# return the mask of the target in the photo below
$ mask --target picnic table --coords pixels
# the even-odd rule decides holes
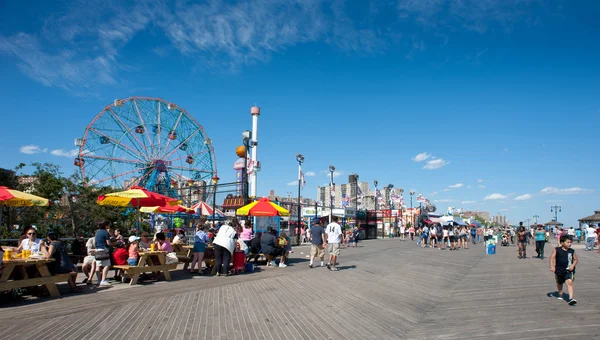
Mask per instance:
[[[166,251],[157,251],[145,250],[138,252],[139,256],[138,264],[136,266],[122,265],[116,265],[112,268],[124,270],[131,278],[130,285],[136,285],[139,278],[140,274],[147,272],[159,272],[163,274],[166,281],[171,281],[170,270],[176,269],[177,264],[166,264]]]
[[[173,245],[174,250],[177,255],[178,260],[182,263],[184,263],[184,266],[183,270],[186,271],[192,259],[192,255],[193,245]]]
[[[12,258],[14,259],[3,260],[4,270],[0,279],[0,291],[9,290],[17,288],[21,288],[42,285],[46,287],[51,297],[60,297],[60,293],[56,285],[57,282],[68,282],[71,274],[61,274],[51,275],[47,266],[49,263],[54,262],[54,259],[36,258]],[[26,267],[35,267],[39,273],[40,277],[29,278]],[[17,270],[21,275],[20,279],[14,279],[9,281],[10,275]]]

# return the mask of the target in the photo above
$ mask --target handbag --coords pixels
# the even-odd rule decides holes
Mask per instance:
[[[99,261],[108,260],[110,259],[110,255],[107,249],[97,249],[94,251],[94,255],[95,259]]]
[[[179,258],[178,260],[177,256],[175,252],[170,252],[172,253],[167,253],[165,259],[166,264],[175,264],[179,263]]]

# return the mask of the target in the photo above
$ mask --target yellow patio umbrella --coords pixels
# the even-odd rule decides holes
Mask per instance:
[[[138,186],[134,186],[127,190],[119,192],[111,193],[98,197],[97,204],[102,205],[125,207],[132,207],[137,208],[138,223],[141,227],[141,222],[140,209],[143,207],[157,207],[174,206],[180,204],[181,200],[176,199],[153,192]],[[139,233],[139,227],[135,229]]]
[[[1,208],[3,205],[10,206],[49,206],[49,200],[44,198],[23,192],[3,186],[0,186],[0,225],[2,225],[2,212]]]
[[[289,211],[286,209],[272,202],[267,198],[260,198],[260,199],[247,205],[241,207],[237,209],[236,214],[242,216],[289,216]]]

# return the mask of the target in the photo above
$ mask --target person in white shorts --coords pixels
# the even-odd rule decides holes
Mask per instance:
[[[331,223],[327,225],[326,229],[327,249],[329,253],[329,263],[327,264],[327,268],[332,271],[338,271],[339,269],[335,266],[337,258],[340,253],[340,247],[344,240],[343,234],[340,225],[336,222],[338,222],[338,217],[334,216]]]

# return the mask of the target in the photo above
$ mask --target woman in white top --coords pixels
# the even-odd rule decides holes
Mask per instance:
[[[234,239],[237,233],[237,231],[231,226],[231,222],[226,222],[227,224],[222,225],[219,229],[217,234],[213,242],[216,264],[216,276],[224,275],[228,275],[229,265],[231,261],[231,257],[234,251],[235,247],[235,241]]]
[[[36,238],[37,234],[37,230],[31,226],[28,226],[25,231],[26,238],[22,240],[16,252],[20,252],[23,250],[28,250],[33,253],[40,252],[41,239]]]

